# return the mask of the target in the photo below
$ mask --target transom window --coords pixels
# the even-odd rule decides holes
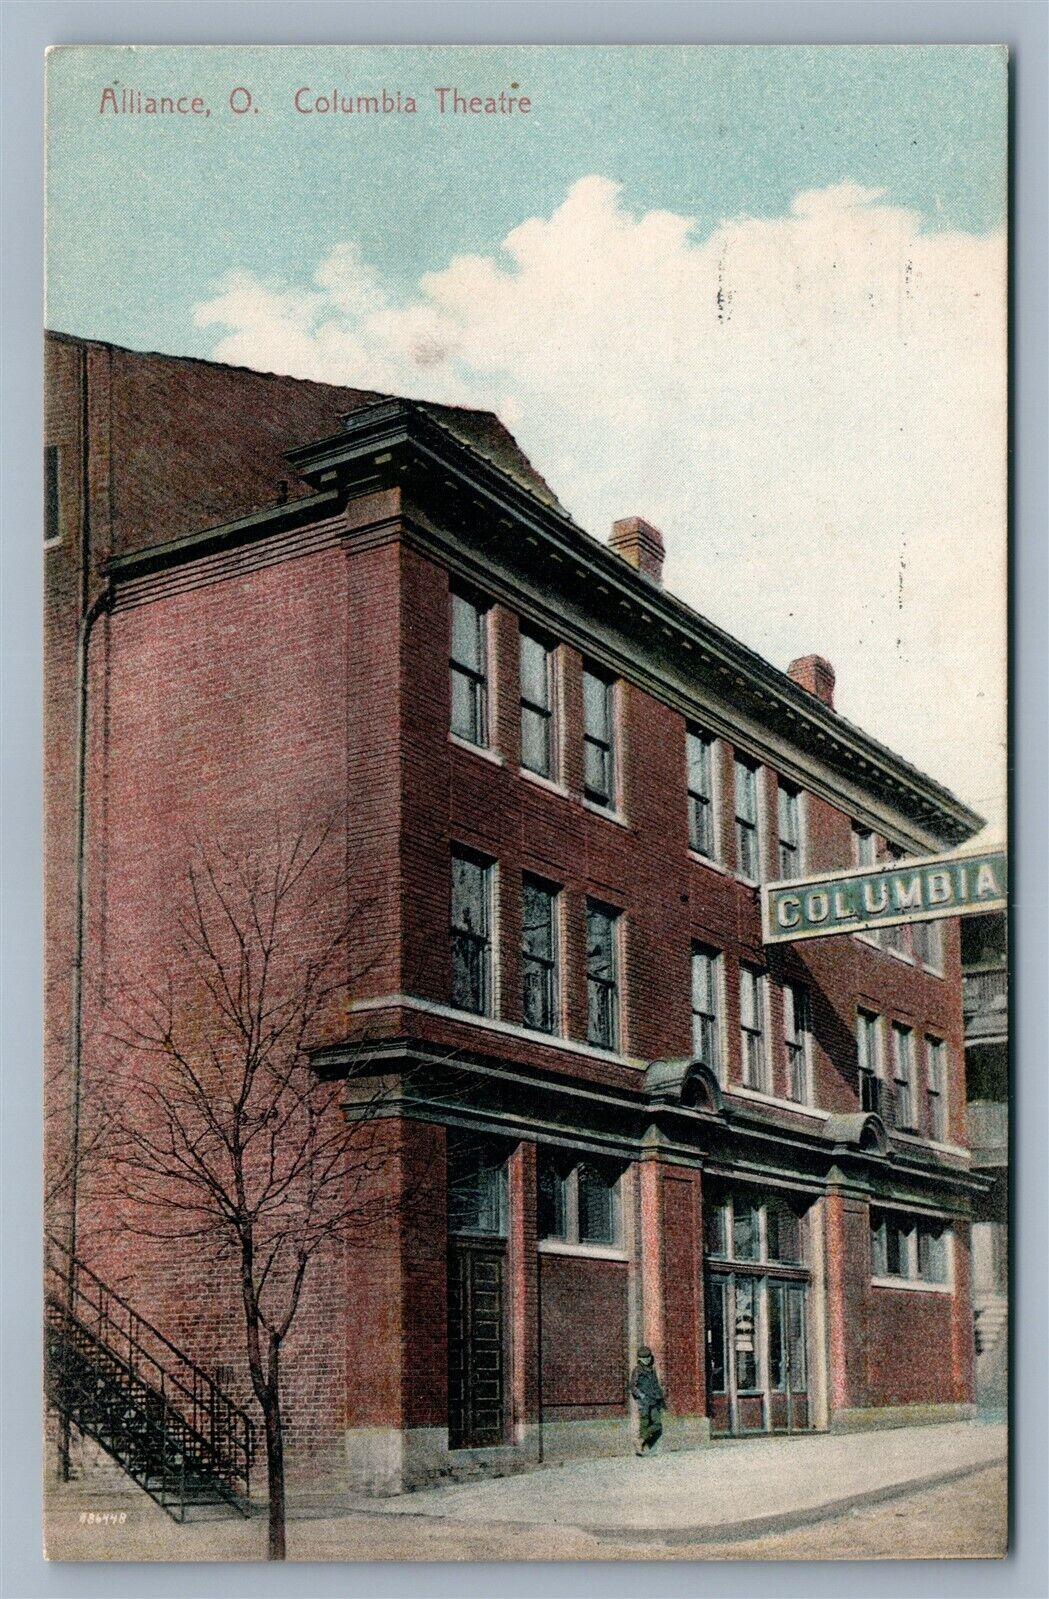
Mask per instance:
[[[740,969],[740,1008],[743,1082],[747,1086],[766,1093],[769,1088],[769,1078],[766,1042],[766,1000],[764,975],[755,968],[744,965]]]
[[[784,1029],[788,1072],[787,1091],[790,1098],[801,1103],[808,1103],[811,1095],[810,1072],[810,1042],[811,1028],[809,991],[801,985],[787,984],[783,991],[784,1015]]]
[[[618,1246],[621,1238],[620,1170],[597,1160],[590,1161],[544,1149],[540,1153],[538,1177],[538,1235],[540,1239],[561,1241],[572,1244]]]
[[[480,747],[488,746],[487,633],[488,610],[472,600],[453,592],[451,598],[452,616],[451,639],[451,729],[454,734]]]
[[[451,922],[453,965],[453,1004],[459,1008],[481,1014],[492,1014],[492,975],[491,910],[492,863],[468,851],[456,849],[452,856]]]
[[[803,869],[801,798],[799,791],[780,781],[778,792],[779,854],[779,872],[782,879],[791,879],[800,875]]]
[[[760,876],[760,860],[758,810],[757,767],[748,761],[736,758],[735,766],[736,866],[743,877],[756,882]]]
[[[943,1142],[947,1135],[946,1045],[943,1040],[926,1038],[927,1068],[928,1135],[934,1141]]]
[[[704,1211],[706,1254],[712,1258],[751,1263],[764,1262],[798,1265],[803,1264],[805,1242],[803,1221],[804,1203],[776,1195],[761,1195],[738,1189],[714,1190],[705,1198]]]
[[[871,1269],[873,1278],[897,1278],[903,1281],[914,1281],[945,1285],[950,1281],[950,1246],[951,1230],[946,1222],[931,1219],[910,1217],[898,1212],[879,1211],[872,1208],[870,1217],[871,1233]]]
[[[555,775],[553,666],[554,653],[543,641],[532,635],[522,632],[520,641],[521,739],[521,763],[526,769],[550,779]]]
[[[687,751],[689,843],[692,850],[710,859],[715,859],[717,851],[713,790],[713,761],[714,741],[704,733],[691,728],[687,734]]]
[[[534,877],[524,876],[522,886],[522,1010],[524,1025],[552,1035],[560,1030],[560,1006],[558,972],[558,889]]]
[[[453,1232],[505,1237],[507,1209],[507,1149],[496,1140],[464,1134],[450,1139],[448,1160],[449,1226]]]
[[[911,1029],[900,1024],[894,1024],[892,1030],[894,1090],[894,1123],[897,1128],[910,1130],[915,1127],[914,1085],[914,1061],[913,1034]]]
[[[587,928],[588,1036],[588,1042],[610,1050],[618,1049],[619,1025],[619,1002],[617,932],[620,912],[589,899],[586,906]]]
[[[586,798],[595,804],[615,809],[616,760],[615,737],[615,686],[614,681],[587,668],[583,675],[584,705],[584,789]]]
[[[692,952],[692,1055],[722,1080],[722,1061],[720,1011],[721,958],[717,951],[702,945],[694,945]]]

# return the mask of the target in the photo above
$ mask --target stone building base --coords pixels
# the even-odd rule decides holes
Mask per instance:
[[[973,1419],[977,1413],[976,1406],[971,1404],[929,1404],[914,1403],[892,1406],[841,1409],[832,1413],[830,1431],[834,1433],[914,1426],[954,1423]]]

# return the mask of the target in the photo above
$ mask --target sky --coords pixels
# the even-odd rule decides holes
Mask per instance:
[[[383,49],[86,48],[51,52],[48,91],[48,324],[67,332],[497,411],[578,522],[603,539],[615,518],[639,513],[659,525],[667,543],[666,586],[782,668],[797,654],[821,652],[836,666],[838,709],[957,792],[988,820],[987,839],[1005,838],[1005,56],[993,47],[908,47]],[[211,112],[162,117],[100,110],[106,88],[196,98]],[[526,95],[530,111],[494,116],[439,113],[437,86],[472,95]],[[295,110],[382,91],[417,103],[414,115]]]

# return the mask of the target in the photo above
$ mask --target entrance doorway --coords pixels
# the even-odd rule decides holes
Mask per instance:
[[[448,1428],[450,1449],[485,1448],[505,1443],[507,1419],[505,1371],[507,1346],[505,1275],[507,1192],[507,1146],[499,1141],[459,1135],[449,1139],[448,1195],[449,1239],[447,1290],[448,1328]]]
[[[807,1285],[797,1280],[750,1274],[710,1272],[707,1279],[707,1330],[709,1411],[714,1435],[807,1431],[810,1425],[807,1346]]]
[[[706,1335],[708,1408],[713,1436],[733,1436],[804,1431],[811,1427],[808,1340],[809,1273],[804,1261],[804,1224],[801,1209],[784,1199],[737,1191],[715,1193],[707,1203]]]

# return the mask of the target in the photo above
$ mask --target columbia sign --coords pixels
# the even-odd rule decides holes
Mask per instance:
[[[956,854],[902,861],[886,866],[765,884],[762,896],[763,937],[767,945],[922,921],[1005,909],[1007,901],[1007,863],[1005,850],[995,849],[976,854]]]

